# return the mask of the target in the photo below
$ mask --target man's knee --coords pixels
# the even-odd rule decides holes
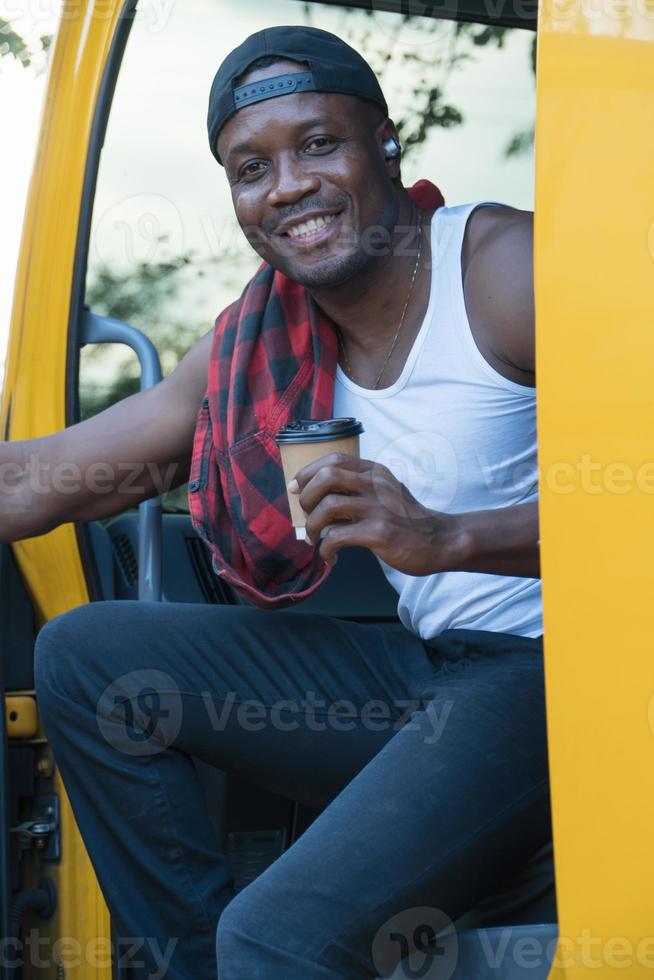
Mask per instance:
[[[273,881],[265,874],[236,895],[223,911],[216,930],[216,952],[218,976],[258,976],[262,966],[268,970],[266,976],[302,976],[308,979],[315,977],[361,975],[362,966],[370,969],[365,940],[360,950],[359,926],[352,921],[345,930],[342,923],[325,914],[325,902],[315,902],[315,889],[309,887],[306,892],[299,886],[297,891],[280,881]]]
[[[114,603],[91,603],[76,607],[55,617],[43,626],[36,637],[34,660],[34,679],[38,703],[42,706],[51,700],[50,695],[54,692],[64,695],[74,696],[80,692],[80,682],[90,680],[95,665],[101,668],[106,662],[106,642],[111,636],[111,610],[103,607],[114,606]]]
[[[227,970],[229,976],[236,975],[237,967],[240,974],[249,963],[256,964],[264,949],[267,955],[279,956],[286,945],[284,931],[283,916],[270,916],[271,898],[262,887],[261,882],[257,880],[235,896],[223,910],[220,916],[216,932],[216,953],[219,976],[222,967]]]
[[[250,902],[243,898],[243,891],[227,904],[221,913],[216,931],[216,954],[219,977],[221,973],[221,967],[233,962],[236,956],[242,956],[244,948],[248,945],[248,936],[251,931],[251,919]]]

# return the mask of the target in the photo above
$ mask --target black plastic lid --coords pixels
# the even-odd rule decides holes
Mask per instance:
[[[317,420],[296,420],[281,428],[276,437],[276,443],[297,443],[326,441],[360,434],[364,431],[362,423],[354,418],[341,418],[321,421]]]

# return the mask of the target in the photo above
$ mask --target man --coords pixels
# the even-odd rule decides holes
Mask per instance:
[[[212,514],[210,486],[219,494],[224,465],[265,437],[282,407],[306,405],[320,376],[287,356],[254,362],[251,324],[265,320],[247,300],[263,292],[278,344],[295,343],[306,324],[296,305],[319,320],[323,344],[340,353],[327,384],[335,415],[357,415],[364,423],[361,460],[330,455],[300,471],[290,486],[307,514],[308,545],[298,543],[320,572],[351,544],[371,548],[398,591],[401,625],[352,624],[324,617],[251,608],[117,602],[86,605],[54,619],[38,635],[35,671],[40,713],[118,934],[146,939],[138,955],[155,972],[155,950],[171,949],[168,977],[230,980],[373,977],[386,968],[393,917],[425,906],[455,920],[519,868],[550,838],[538,572],[531,215],[500,206],[438,208],[438,193],[402,186],[400,142],[374,74],[359,55],[334,36],[306,28],[277,28],[252,36],[226,59],[213,82],[209,116],[210,147],[229,178],[237,220],[266,264],[235,309],[193,348],[167,380],[96,417],[32,444],[3,445],[0,460],[20,463],[30,452],[88,467],[97,461],[178,463],[181,484],[191,464],[196,526],[208,537],[219,570],[233,570],[233,547],[240,547],[253,580],[242,588],[266,602],[252,531],[262,515],[242,511],[248,490],[226,479],[233,496]],[[323,810],[297,842],[237,897],[213,836],[191,755]],[[0,538],[6,541],[44,532],[65,520],[96,520],[132,504],[120,494],[31,497],[26,476],[5,499]],[[262,417],[246,385],[275,385],[274,413]],[[224,454],[218,442],[243,404],[260,428],[232,432]],[[154,729],[136,724],[146,686],[158,697]],[[265,567],[291,567],[301,553],[284,544],[280,554],[262,552]],[[228,511],[235,524],[229,544],[211,528]],[[227,709],[233,702],[258,708],[258,725]],[[259,484],[280,479],[275,460],[258,476]],[[250,357],[243,375],[231,370],[238,357]],[[345,700],[352,708],[345,719],[332,708]],[[289,521],[278,504],[272,523]],[[233,338],[241,329],[247,341],[237,350]]]

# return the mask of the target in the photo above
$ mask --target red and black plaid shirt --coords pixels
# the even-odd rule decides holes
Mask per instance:
[[[297,541],[291,520],[279,450],[274,439],[280,427],[297,418],[327,419],[332,416],[338,341],[332,321],[315,304],[305,288],[263,263],[239,299],[217,317],[208,373],[208,386],[197,417],[189,484],[189,505],[193,526],[210,548],[214,570],[250,601],[265,607],[280,607],[305,598],[320,585],[330,571],[315,549]],[[437,188],[426,180],[407,190],[423,209],[437,208],[445,202]]]

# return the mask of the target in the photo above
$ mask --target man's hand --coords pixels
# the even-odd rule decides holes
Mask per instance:
[[[452,567],[458,536],[457,516],[435,512],[420,504],[403,484],[383,465],[344,454],[332,453],[313,462],[300,470],[289,486],[290,492],[298,492],[301,506],[308,515],[306,526],[310,543],[320,543],[319,552],[326,563],[333,566],[342,546],[366,546],[390,566],[404,573],[419,576],[445,570]]]
[[[289,491],[300,493],[300,504],[308,515],[306,525],[311,543],[318,543],[321,556],[330,566],[336,563],[338,550],[347,546],[366,546],[390,566],[404,573],[419,576],[446,571],[465,571],[538,578],[540,573],[538,503],[534,501],[501,508],[453,514],[437,512],[419,503],[402,483],[384,465],[342,454],[329,454],[301,469],[289,486]]]

